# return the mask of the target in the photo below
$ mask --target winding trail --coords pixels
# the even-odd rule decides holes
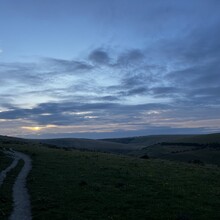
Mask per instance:
[[[9,220],[31,220],[32,218],[31,211],[31,207],[30,200],[27,188],[26,187],[26,180],[29,173],[32,167],[31,162],[31,158],[27,155],[23,153],[15,151],[14,151],[10,149],[10,151],[3,151],[5,154],[15,159],[13,161],[6,169],[1,172],[0,173],[0,188],[3,183],[7,175],[7,173],[17,166],[19,160],[23,160],[24,161],[24,165],[17,177],[15,182],[13,186],[13,210],[10,217],[9,216]]]
[[[13,197],[14,207],[11,215],[9,219],[10,220],[30,220],[32,219],[31,212],[31,207],[30,200],[27,188],[26,187],[26,179],[32,167],[31,162],[31,158],[27,155],[26,154],[15,151],[14,150],[14,154],[16,158],[21,159],[24,161],[24,165],[22,169],[17,177],[13,187]]]

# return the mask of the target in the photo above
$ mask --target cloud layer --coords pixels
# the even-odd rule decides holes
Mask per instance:
[[[99,16],[103,16],[104,21],[107,26],[116,19],[114,28],[110,25],[110,30],[114,33],[115,28],[120,28],[121,35],[116,34],[117,38],[123,37],[127,45],[119,46],[109,41],[104,44],[98,43],[72,59],[42,56],[30,62],[0,62],[0,127],[3,134],[22,136],[28,135],[55,136],[68,136],[72,135],[86,137],[120,136],[156,133],[182,133],[215,132],[219,131],[220,113],[220,17],[217,9],[220,8],[218,1],[207,1],[195,1],[190,5],[185,2],[176,4],[171,1],[165,5],[162,0],[157,3],[150,1],[142,1],[129,7],[121,3],[116,7],[112,5],[115,16],[110,13],[105,15],[101,13],[95,18],[100,20]],[[139,34],[143,43],[139,44],[139,38],[135,35],[133,40],[130,32]],[[117,7],[124,10],[124,18],[118,11]],[[148,7],[140,7],[141,4],[148,4]]]

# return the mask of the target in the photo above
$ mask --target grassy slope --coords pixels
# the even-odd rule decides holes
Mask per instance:
[[[193,146],[173,146],[161,145],[160,144],[156,145],[150,146],[140,151],[133,152],[133,154],[137,156],[141,156],[147,154],[149,157],[154,158],[166,159],[180,161],[184,162],[188,162],[192,160],[199,160],[207,164],[214,164],[220,166],[220,149],[210,148],[209,147],[202,149],[198,147]]]
[[[202,143],[200,144],[206,143],[210,143],[215,142],[220,143],[220,133],[216,133],[217,134],[192,135],[153,135],[136,137],[124,138],[123,138],[103,139],[103,140],[111,142],[128,144],[132,144],[134,145],[136,144],[144,146],[148,146],[159,143],[164,142],[177,142],[196,143]]]
[[[4,153],[0,151],[0,172],[10,165],[10,164],[12,161],[12,159],[8,157],[6,157]]]
[[[194,135],[151,135],[147,136],[132,137],[126,138],[120,138],[104,139],[102,140],[117,143],[130,144],[144,146],[149,146],[157,143],[171,141],[178,141],[179,139],[181,140],[185,138],[189,138]]]
[[[142,156],[146,154],[150,157],[157,158],[173,160],[186,162],[194,160],[199,160],[204,163],[213,164],[220,166],[220,150],[216,148],[216,149],[208,147],[204,149],[196,149],[193,143],[199,144],[216,143],[220,143],[220,133],[215,134],[199,135],[160,135],[148,136],[128,138],[110,139],[105,140],[110,141],[123,143],[128,145],[132,144],[136,144],[146,146],[140,150],[134,151],[129,154],[131,155],[138,156]],[[176,142],[180,144],[177,146],[171,146],[167,145],[165,146],[158,144],[163,142],[172,143]],[[181,146],[181,143],[192,143],[192,146]]]
[[[0,188],[0,218],[1,220],[5,220],[9,218],[8,217],[12,210],[12,187],[18,173],[23,165],[24,164],[20,161],[18,164],[18,166],[8,173],[7,176],[2,185]],[[5,155],[1,150],[0,152],[0,171],[4,170],[7,167],[11,164],[12,160],[12,158],[5,156]]]
[[[179,142],[194,143],[199,143],[203,144],[210,143],[220,143],[220,133],[216,133],[214,134],[198,135],[190,136],[192,137],[187,137],[180,139],[179,138]]]
[[[126,153],[132,150],[136,150],[139,149],[139,146],[135,145],[127,145],[119,143],[114,143],[105,141],[97,140],[84,139],[70,138],[61,138],[59,139],[49,139],[35,140],[35,142],[39,143],[44,143],[52,145],[55,145],[59,147],[73,148],[82,149],[95,150],[108,152],[121,153]]]
[[[220,171],[218,168],[206,167],[202,167],[186,164],[155,160],[144,160],[133,158],[93,152],[68,151],[38,147],[27,147],[23,146],[17,148],[33,156],[33,168],[28,180],[28,186],[30,190],[33,209],[33,219],[38,219],[42,220],[47,219],[93,219],[97,220],[110,219],[196,219],[220,219],[220,214],[219,210],[220,204]]]
[[[3,183],[3,184],[0,189],[0,219],[3,220],[8,220],[8,218],[11,212],[13,207],[12,188],[18,174],[23,166],[23,161],[19,161],[18,165],[11,171],[8,173],[6,178]]]

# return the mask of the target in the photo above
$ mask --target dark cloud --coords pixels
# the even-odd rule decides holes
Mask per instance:
[[[165,86],[161,87],[154,87],[149,90],[149,92],[153,97],[158,98],[171,98],[172,100],[176,100],[176,101],[180,99],[182,99],[182,96],[183,98],[185,92],[184,89],[175,87],[170,87]]]
[[[192,100],[190,101],[195,104],[199,104],[203,106],[203,108],[208,105],[215,105],[220,107],[220,95],[219,97],[220,91],[220,87],[207,87],[203,88],[197,88],[193,89],[188,92],[188,100]],[[205,102],[205,106],[204,104]]]
[[[109,64],[110,60],[109,54],[105,51],[102,49],[94,49],[96,50],[92,51],[91,52],[89,55],[88,59],[92,61],[93,63],[101,65],[105,65]]]
[[[119,101],[120,99],[121,98],[111,95],[107,95],[109,96],[105,96],[99,97],[100,100],[107,101]]]
[[[38,84],[42,82],[41,77],[37,73],[36,68],[36,64],[34,63],[0,63],[0,75],[3,85],[7,83],[11,83],[18,82],[24,84],[29,84],[33,85],[34,84]]]
[[[121,81],[123,87],[126,88],[132,88],[136,86],[144,85],[145,83],[145,85],[150,84],[150,78],[147,74],[139,73],[140,74],[135,74],[131,76],[126,76],[122,79],[122,83]]]
[[[122,97],[131,96],[138,95],[142,95],[146,94],[149,90],[148,88],[142,87],[136,87],[136,88],[125,90],[127,91],[122,91],[117,94],[120,94],[118,95]]]
[[[211,131],[204,128],[174,128],[167,126],[156,127],[152,126],[148,126],[147,128],[138,130],[131,130],[133,131],[119,129],[114,131],[108,132],[99,132],[93,131],[87,132],[83,132],[77,133],[79,132],[67,133],[46,133],[38,134],[37,138],[39,139],[54,138],[86,138],[93,139],[116,138],[128,137],[137,136],[156,135],[161,134],[161,135],[178,134],[196,134],[207,133]],[[36,136],[31,134],[27,134],[29,135],[22,135],[22,137],[27,138],[32,138],[36,139]]]
[[[125,129],[137,129],[141,132],[153,132],[155,128],[160,133],[167,129],[167,133],[173,129],[178,129],[183,132],[186,126],[191,131],[205,130],[211,128],[219,128],[218,124],[220,107],[220,26],[219,1],[215,0],[176,1],[170,0],[146,1],[140,0],[128,2],[120,1],[107,1],[101,4],[96,1],[86,6],[80,3],[74,3],[80,10],[74,20],[81,27],[78,33],[69,32],[66,36],[75,36],[72,43],[62,41],[65,47],[65,57],[70,57],[72,52],[73,59],[43,58],[34,62],[22,62],[0,63],[0,119],[14,121],[25,124],[26,123],[44,125],[50,124],[61,125],[108,125],[115,124],[119,125],[112,134],[131,134]],[[34,41],[42,43],[39,39],[32,36],[30,43],[25,40],[25,46],[19,44],[18,48],[22,49],[32,48],[29,52],[38,54],[38,44],[33,44]],[[61,51],[51,49],[51,44],[44,44],[45,58],[51,54],[57,54],[62,57]],[[91,27],[81,25],[77,20],[83,13],[91,19]],[[61,38],[62,34],[58,33],[51,42],[52,43]],[[67,18],[72,15],[67,7],[60,15],[66,12],[70,13]],[[57,16],[50,14],[52,22]],[[104,27],[104,31],[100,34],[100,27]],[[45,25],[39,24],[39,30]],[[94,49],[88,51],[92,44]],[[83,51],[87,51],[87,54],[81,55]],[[35,14],[36,18],[40,19],[39,15]],[[25,33],[21,27],[21,34]],[[52,39],[50,34],[47,39]],[[82,35],[87,36],[83,40]],[[61,28],[70,27],[65,25]],[[4,51],[0,56],[4,56]]]
[[[184,98],[184,99],[193,103],[199,103],[205,106],[209,104],[220,104],[219,98],[220,66],[219,61],[215,60],[213,61],[209,61],[205,63],[192,66],[187,68],[172,72],[166,75],[165,79],[175,85],[175,92],[180,92],[180,98]]]
[[[199,29],[196,29],[190,33],[190,34],[186,40],[188,40],[189,44],[183,52],[182,54],[187,61],[196,62],[202,62],[205,60],[210,60],[214,59],[219,58],[220,54],[220,44],[219,40],[220,36],[220,21],[219,23],[211,24],[210,26]]]
[[[34,121],[36,123],[42,125],[52,124],[59,125],[74,125],[80,123],[93,121],[93,118],[97,123],[97,120],[103,122],[116,122],[120,123],[124,121],[128,120],[128,118],[137,117],[137,115],[143,111],[146,111],[156,109],[167,109],[169,106],[162,104],[156,104],[132,105],[124,105],[116,103],[108,103],[110,102],[102,103],[75,103],[67,102],[65,103],[47,103],[41,104],[34,108],[30,109],[23,109],[14,107],[13,109],[6,111],[0,112],[0,119],[22,119]],[[116,119],[113,118],[117,115]]]
[[[0,107],[1,107],[5,108],[10,109],[12,105],[10,104],[13,100],[13,95],[4,94],[0,94]]]
[[[145,57],[144,53],[141,50],[137,49],[132,49],[134,50],[130,50],[123,53],[119,55],[118,59],[117,60],[116,66],[121,66],[130,65],[137,64],[135,65],[140,65],[143,60]]]
[[[44,60],[49,63],[48,64],[50,68],[52,67],[57,72],[63,71],[69,73],[67,72],[72,73],[77,72],[88,71],[93,69],[93,66],[85,62],[74,60],[67,60],[51,58],[48,58]]]
[[[129,90],[128,95],[139,95],[147,92],[148,90],[148,89],[144,87],[140,87],[138,88],[134,88],[136,89]]]
[[[147,49],[149,54],[154,55],[152,56],[157,56],[159,60],[168,61],[168,62],[173,61],[177,62],[177,64],[182,65],[193,65],[204,64],[204,62],[210,61],[214,60],[219,59],[220,53],[220,44],[218,39],[220,38],[220,21],[214,22],[208,22],[202,25],[198,26],[192,26],[192,28],[185,28],[185,31],[174,37],[165,37],[156,41]]]
[[[162,95],[171,94],[179,92],[179,90],[177,88],[173,87],[154,87],[156,88],[152,88],[151,91],[154,93],[152,94],[158,95]]]
[[[215,106],[203,108],[198,108],[192,103],[186,106],[175,104],[171,105],[155,103],[138,105],[128,105],[116,103],[78,103],[64,102],[62,103],[47,103],[41,104],[31,109],[27,109],[15,108],[4,112],[0,112],[0,119],[12,120],[17,119],[23,119],[32,122],[32,124],[42,126],[52,125],[61,126],[87,126],[85,127],[93,126],[89,129],[89,133],[94,135],[100,129],[107,129],[109,125],[113,126],[112,131],[106,134],[111,135],[118,134],[130,135],[128,134],[138,135],[142,131],[151,133],[143,133],[143,135],[150,134],[158,134],[158,131],[166,133],[181,132],[186,131],[186,133],[190,132],[208,132],[209,123],[219,117],[219,108]],[[88,131],[80,133],[86,135]],[[101,128],[96,127],[101,125]]]

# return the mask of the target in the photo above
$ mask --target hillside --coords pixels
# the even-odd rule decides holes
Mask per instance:
[[[220,133],[216,133],[212,134],[208,134],[200,135],[196,135],[185,137],[178,139],[178,142],[193,143],[205,144],[212,143],[220,143]],[[177,140],[173,140],[170,142],[177,142]]]
[[[137,145],[134,144],[128,145],[120,143],[116,143],[99,140],[84,139],[70,138],[62,138],[58,139],[46,139],[34,140],[34,142],[39,143],[45,144],[49,146],[54,146],[64,148],[68,148],[85,150],[98,151],[116,153],[129,153],[130,151],[137,150],[138,150],[144,147],[143,146],[141,147]]]
[[[94,140],[86,139],[68,138],[31,140],[9,137],[4,136],[0,136],[0,143],[6,144],[11,147],[17,144],[24,144],[28,143],[32,145],[56,148],[63,148],[67,150],[75,149],[84,150],[104,152],[128,155],[138,157],[142,157],[146,155],[151,158],[165,159],[172,160],[180,161],[190,163],[210,164],[214,164],[220,166],[220,134],[210,134],[206,135],[159,135],[113,139]]]
[[[14,137],[0,135],[0,143],[26,143],[27,141],[27,139],[25,139]]]
[[[121,138],[103,139],[102,140],[116,143],[131,144],[133,144],[143,146],[149,146],[157,143],[171,141],[176,141],[181,140],[185,138],[189,138],[193,135],[151,135],[147,136],[141,136],[135,137]]]
[[[128,153],[132,156],[141,157],[146,157],[162,159],[170,160],[179,161],[190,163],[196,163],[201,165],[206,164],[212,164],[220,166],[220,133],[215,134],[193,135],[156,135],[136,137],[125,138],[109,139],[103,139],[106,141],[117,143],[123,143],[128,145],[132,144],[133,145],[137,144],[139,146],[145,146],[138,150]]]
[[[220,143],[220,133],[215,133],[217,134],[211,134],[191,135],[157,135],[141,136],[137,137],[121,138],[103,139],[105,141],[113,142],[117,143],[130,144],[137,144],[143,146],[150,146],[158,143],[165,142],[176,142],[195,143],[199,143],[203,144],[208,143]]]
[[[0,136],[0,143],[3,143],[11,145],[16,144],[24,144],[29,143],[33,145],[33,144],[56,148],[76,149],[93,151],[97,151],[113,153],[121,153],[126,154],[132,151],[137,150],[138,150],[144,147],[144,146],[135,145],[135,144],[128,145],[120,143],[115,143],[106,141],[98,140],[87,139],[71,138],[46,139],[25,139],[12,137],[4,136]]]
[[[37,220],[46,219],[75,219],[84,220],[89,219],[94,220],[113,219],[118,220],[151,219],[168,219],[172,220],[183,219],[220,219],[220,213],[217,209],[220,205],[219,193],[220,177],[219,168],[194,165],[190,164],[151,159],[147,160],[119,155],[107,154],[96,152],[84,152],[76,150],[68,151],[64,149],[57,149],[47,148],[42,145],[28,143],[26,144],[19,143],[15,144],[13,142],[10,144],[1,144],[0,147],[4,147],[13,146],[13,149],[22,152],[31,156],[32,160],[32,169],[28,179],[27,185],[30,193],[33,219]],[[12,203],[11,196],[12,191],[10,190],[22,163],[9,176],[0,191],[0,204],[1,210],[0,215],[0,219],[6,219],[10,212]],[[0,162],[5,156],[0,154]],[[3,167],[9,162],[5,161]]]
[[[214,164],[220,166],[220,134],[209,134],[207,135],[196,135],[196,136],[180,138],[175,140],[169,140],[165,142],[160,142],[146,147],[138,151],[132,152],[132,156],[133,155],[141,157],[147,155],[152,158],[157,158],[164,159],[173,160],[191,163],[197,163],[201,165],[208,164]]]

